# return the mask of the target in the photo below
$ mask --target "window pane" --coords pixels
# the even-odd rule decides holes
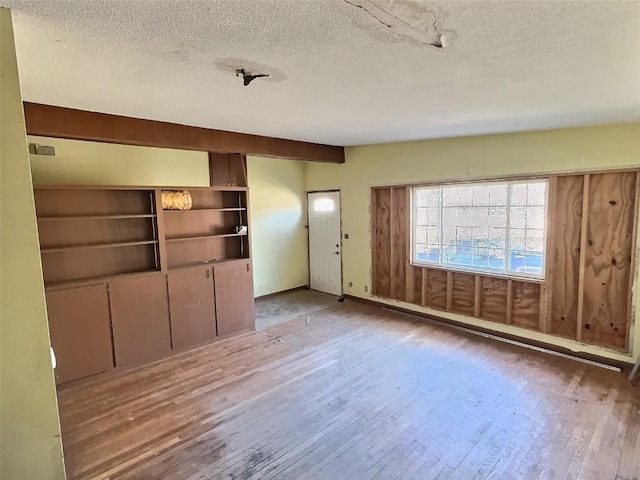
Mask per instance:
[[[428,206],[427,197],[428,199],[429,190],[425,189],[416,189],[415,191],[415,195],[414,197],[416,204],[415,204],[417,208],[426,207]]]
[[[444,206],[442,209],[442,217],[443,215],[442,221],[445,226],[449,225],[454,226],[458,225],[458,210],[456,206],[450,207]]]
[[[540,229],[544,228],[545,218],[545,206],[526,206],[526,226],[529,228],[535,228]]]
[[[474,186],[473,191],[473,206],[488,206],[490,203],[490,187],[486,185],[480,186]]]
[[[460,226],[470,227],[473,226],[473,207],[457,207],[457,225]]]
[[[481,226],[488,227],[490,224],[489,207],[475,206],[472,213],[473,215],[472,224],[475,226]]]
[[[457,187],[443,187],[442,189],[443,205],[448,206],[452,206],[450,205],[457,206]]]
[[[462,206],[473,206],[473,192],[474,188],[470,187],[459,187],[458,190],[458,198],[457,205]]]
[[[428,208],[427,209],[427,224],[430,225],[439,225],[440,208],[436,207],[430,207]]]
[[[320,198],[315,200],[313,204],[313,212],[333,212],[335,209],[334,201],[329,198]]]
[[[489,202],[491,206],[506,206],[507,202],[507,184],[500,184],[498,185],[491,185],[489,188],[490,202]]]
[[[435,262],[439,262],[440,260],[440,246],[437,244],[428,244],[427,247],[427,256],[426,260],[428,261]]]
[[[545,205],[546,201],[546,181],[541,183],[532,183],[528,185],[527,202],[528,205],[537,205],[541,206]]]
[[[415,215],[414,220],[415,221],[417,225],[426,225],[427,223],[427,209],[423,207],[417,207],[415,211]]]
[[[427,227],[427,243],[434,244],[439,244],[440,240],[440,228],[438,227]]]
[[[544,238],[544,234],[543,230],[533,229],[526,229],[525,249],[528,251],[537,252],[542,252],[543,248]]]
[[[526,206],[512,206],[510,209],[510,226],[513,228],[522,228],[526,227],[527,213]]]
[[[543,275],[547,184],[544,180],[501,182],[416,188],[415,223],[414,256],[418,261],[431,262],[476,271],[512,272],[524,276],[539,276]]]
[[[513,184],[511,192],[511,205],[526,205],[527,197],[527,184]]]

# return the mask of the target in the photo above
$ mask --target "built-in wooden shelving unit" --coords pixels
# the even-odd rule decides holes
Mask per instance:
[[[56,379],[58,384],[64,384],[118,368],[144,363],[167,355],[176,350],[182,350],[254,329],[254,305],[248,229],[248,192],[246,187],[134,187],[38,186],[34,192],[52,343],[57,357]],[[191,210],[163,210],[162,190],[187,190],[192,197]]]

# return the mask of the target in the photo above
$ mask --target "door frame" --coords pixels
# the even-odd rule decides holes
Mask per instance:
[[[340,207],[338,212],[339,216],[340,247],[340,293],[339,298],[344,298],[343,271],[343,241],[342,218],[342,198],[341,191],[338,187],[333,189],[309,190],[306,193],[306,219],[307,241],[308,286],[311,290],[311,270],[310,245],[309,212],[309,195],[317,193],[338,193]]]

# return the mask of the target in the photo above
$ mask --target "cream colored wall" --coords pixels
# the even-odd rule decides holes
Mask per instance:
[[[50,355],[50,347],[31,180],[23,114],[10,11],[0,8],[0,430],[0,477],[4,479],[65,479],[55,385]]]
[[[248,156],[248,181],[250,189],[250,205],[252,234],[252,249],[255,295],[260,296],[308,284],[308,253],[306,225],[306,193],[304,181],[304,162],[281,159]]]
[[[438,180],[491,178],[500,176],[640,166],[640,123],[596,127],[448,139],[351,147],[346,149],[346,163],[341,165],[308,163],[305,172],[308,190],[340,188],[342,192],[343,233],[350,234],[350,240],[343,240],[343,285],[345,294],[369,299],[371,294],[364,291],[371,286],[371,252],[369,224],[370,186]],[[512,333],[583,351],[629,361],[629,355],[520,329],[419,307],[406,303],[376,298],[376,301],[398,305],[416,311],[433,314],[505,332]],[[636,319],[632,332],[634,357],[640,356],[640,319]],[[637,279],[634,288],[634,305],[638,304]],[[347,285],[353,281],[353,288]]]
[[[254,272],[254,286],[256,297],[308,284],[308,269],[305,208],[306,196],[304,184],[304,164],[298,161],[251,156],[247,158],[251,208],[252,256]],[[56,156],[30,155],[32,172],[34,184],[141,185],[205,186],[209,184],[208,156],[206,152],[177,150],[29,136],[29,142],[55,146]]]
[[[32,172],[34,184],[127,185],[164,186],[209,186],[208,157],[206,152],[145,147],[30,136],[29,142],[55,146],[56,156],[30,155]]]

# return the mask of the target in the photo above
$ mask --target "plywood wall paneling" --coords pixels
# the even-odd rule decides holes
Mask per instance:
[[[374,283],[373,293],[380,296],[390,298],[391,294],[391,213],[390,209],[391,205],[391,188],[373,189],[375,197],[376,210],[372,212],[374,218],[375,229],[373,243],[373,274]]]
[[[428,306],[437,309],[446,310],[447,306],[447,272],[441,270],[429,269],[428,271],[427,302]]]
[[[582,324],[582,339],[588,342],[620,349],[626,349],[629,320],[628,309],[629,282],[631,267],[631,249],[633,242],[633,214],[635,210],[636,174],[631,172],[591,175],[589,199],[589,216],[586,234],[586,246],[584,270],[584,302]]]
[[[546,238],[544,258],[544,274],[545,282],[541,285],[540,294],[540,305],[539,332],[547,333],[549,326],[549,320],[551,312],[551,298],[552,280],[554,263],[549,260],[552,255],[552,246],[554,243],[554,235],[558,232],[554,229],[550,231],[549,226],[551,223],[552,215],[551,211],[555,208],[557,192],[557,177],[553,177],[548,180],[547,197],[547,208],[545,221],[546,231]]]
[[[422,301],[422,268],[411,265],[407,265],[406,272],[406,302],[421,305]]]
[[[513,314],[513,282],[510,278],[507,282],[506,313],[506,324],[512,324]]]
[[[405,267],[405,289],[404,300],[409,303],[414,303],[414,278],[413,268],[410,264]]]
[[[637,236],[640,206],[640,171],[635,171],[635,192],[633,218],[632,232],[631,255],[628,284],[631,287],[637,274],[637,249],[638,243]],[[631,352],[633,347],[633,335],[632,333],[634,321],[633,319],[635,314],[633,303],[633,296],[632,292],[629,292],[627,303],[627,317],[630,323],[628,330],[626,351]]]
[[[391,193],[391,286],[392,290],[391,294],[391,298],[402,301],[406,300],[406,269],[408,265],[407,245],[408,223],[408,217],[406,191],[405,187],[392,188]]]
[[[452,290],[451,311],[465,315],[472,316],[474,315],[475,307],[475,275],[464,273],[454,272],[452,275]]]
[[[512,281],[512,324],[516,326],[533,330],[538,330],[539,326],[540,306],[540,284],[528,282]]]
[[[631,303],[630,287],[634,277],[633,267],[638,206],[639,174],[636,170],[555,176],[550,177],[549,186],[545,275],[546,281],[538,283],[527,280],[491,277],[480,274],[414,266],[410,262],[410,187],[383,187],[372,189],[372,227],[374,292],[382,296],[432,308],[566,337],[624,350],[629,348],[629,335]]]
[[[582,203],[583,213],[581,221],[580,252],[578,263],[578,298],[576,328],[575,338],[580,342],[582,339],[582,326],[584,302],[584,277],[586,257],[587,233],[588,223],[589,217],[588,213],[590,189],[590,175],[585,175],[583,182],[583,194]]]
[[[429,274],[429,270],[425,268],[422,269],[422,282],[421,301],[421,305],[424,306],[428,306],[428,288]]]
[[[486,320],[502,323],[506,323],[507,317],[507,302],[508,280],[499,278],[481,277],[480,312],[479,317]]]
[[[447,290],[446,305],[446,309],[447,311],[451,311],[453,307],[453,272],[449,271],[447,273]]]
[[[476,275],[474,279],[474,314],[473,312],[474,317],[480,317],[481,291],[481,276]]]
[[[575,338],[577,325],[579,269],[584,179],[583,175],[555,177],[555,201],[549,202],[550,219],[548,231],[547,283],[546,287],[549,293],[549,304],[548,333],[571,338]]]

